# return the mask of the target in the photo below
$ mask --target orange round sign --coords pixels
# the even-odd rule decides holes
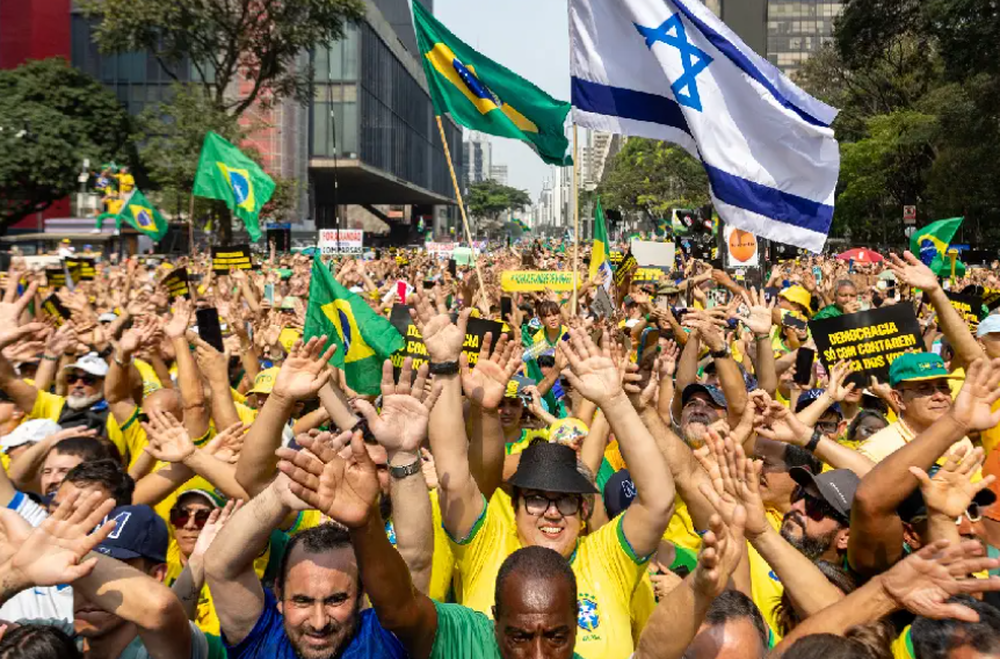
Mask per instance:
[[[756,239],[753,234],[734,228],[730,235],[729,242],[729,248],[731,256],[736,261],[741,262],[746,262],[752,259],[756,251],[757,247]]]

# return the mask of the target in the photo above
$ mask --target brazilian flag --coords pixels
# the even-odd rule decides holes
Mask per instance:
[[[331,364],[345,371],[348,386],[361,394],[376,395],[380,392],[381,373],[384,360],[405,345],[404,339],[388,320],[374,312],[363,299],[340,284],[317,256],[313,262],[303,341],[324,335],[339,347],[331,359]]]
[[[458,123],[468,128],[501,137],[521,140],[533,148],[545,163],[561,166],[572,165],[572,159],[568,156],[569,146],[563,127],[571,104],[553,98],[530,82],[471,48],[452,33],[418,2],[412,2],[414,23],[420,54],[436,115],[448,114]]]
[[[943,268],[946,261],[948,262],[947,267],[950,275],[950,261],[947,257],[948,248],[952,239],[960,227],[965,218],[959,217],[934,222],[914,232],[911,238],[910,251],[915,255],[926,265],[936,272]]]
[[[122,222],[125,221],[138,231],[146,235],[155,241],[161,241],[168,231],[168,222],[139,189],[135,188],[133,192],[125,202],[119,212],[115,215],[116,227],[120,230]]]
[[[243,223],[252,241],[260,240],[259,214],[262,207],[270,200],[275,188],[275,183],[258,164],[240,151],[237,147],[210,130],[206,135],[200,156],[193,191],[193,195],[223,201]]]

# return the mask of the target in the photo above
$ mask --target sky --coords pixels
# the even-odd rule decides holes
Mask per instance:
[[[568,16],[567,2],[563,0],[434,0],[434,14],[452,32],[472,47],[529,80],[555,98],[568,101],[570,92]],[[536,202],[544,179],[550,174],[550,168],[528,146],[520,141],[491,136],[493,163],[508,165],[508,185],[527,190]]]

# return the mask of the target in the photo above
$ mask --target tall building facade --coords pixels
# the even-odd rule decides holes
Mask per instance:
[[[843,0],[768,0],[767,25],[767,58],[786,74],[791,75],[810,57],[814,54],[827,42],[832,40],[834,22],[842,10]]]
[[[463,145],[464,157],[464,182],[466,187],[472,184],[482,182],[491,178],[492,168],[492,146],[489,136],[478,131],[468,131]]]
[[[489,178],[501,185],[508,186],[508,166],[506,165],[493,164],[490,168],[490,174]]]
[[[453,206],[454,192],[416,44],[407,0],[365,0],[366,18],[348,29],[344,39],[300,55],[300,64],[312,63],[315,70],[313,101],[304,107],[288,101],[266,110],[252,108],[245,116],[247,126],[253,121],[256,128],[248,140],[261,154],[266,171],[299,181],[303,191],[298,210],[288,220],[301,226],[333,227],[344,214],[343,206],[356,204],[368,208],[378,204],[407,209],[402,224],[414,217],[440,217],[435,206]],[[100,54],[93,40],[93,24],[73,7],[71,0],[3,0],[0,4],[0,67],[12,68],[27,60],[61,55],[111,89],[133,115],[168,99],[172,78],[150,54],[138,52],[111,56]],[[456,171],[462,171],[461,128],[445,117],[444,128]],[[182,62],[171,72],[182,81],[193,79],[190,63]],[[229,92],[236,96],[248,92],[247,81],[239,81]],[[419,0],[432,9],[433,0]]]

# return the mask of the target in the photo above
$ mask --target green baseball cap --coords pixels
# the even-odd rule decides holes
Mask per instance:
[[[912,382],[939,379],[954,379],[958,377],[949,374],[941,357],[937,354],[925,352],[912,352],[901,355],[892,362],[889,371],[889,386],[894,387],[903,382]]]

